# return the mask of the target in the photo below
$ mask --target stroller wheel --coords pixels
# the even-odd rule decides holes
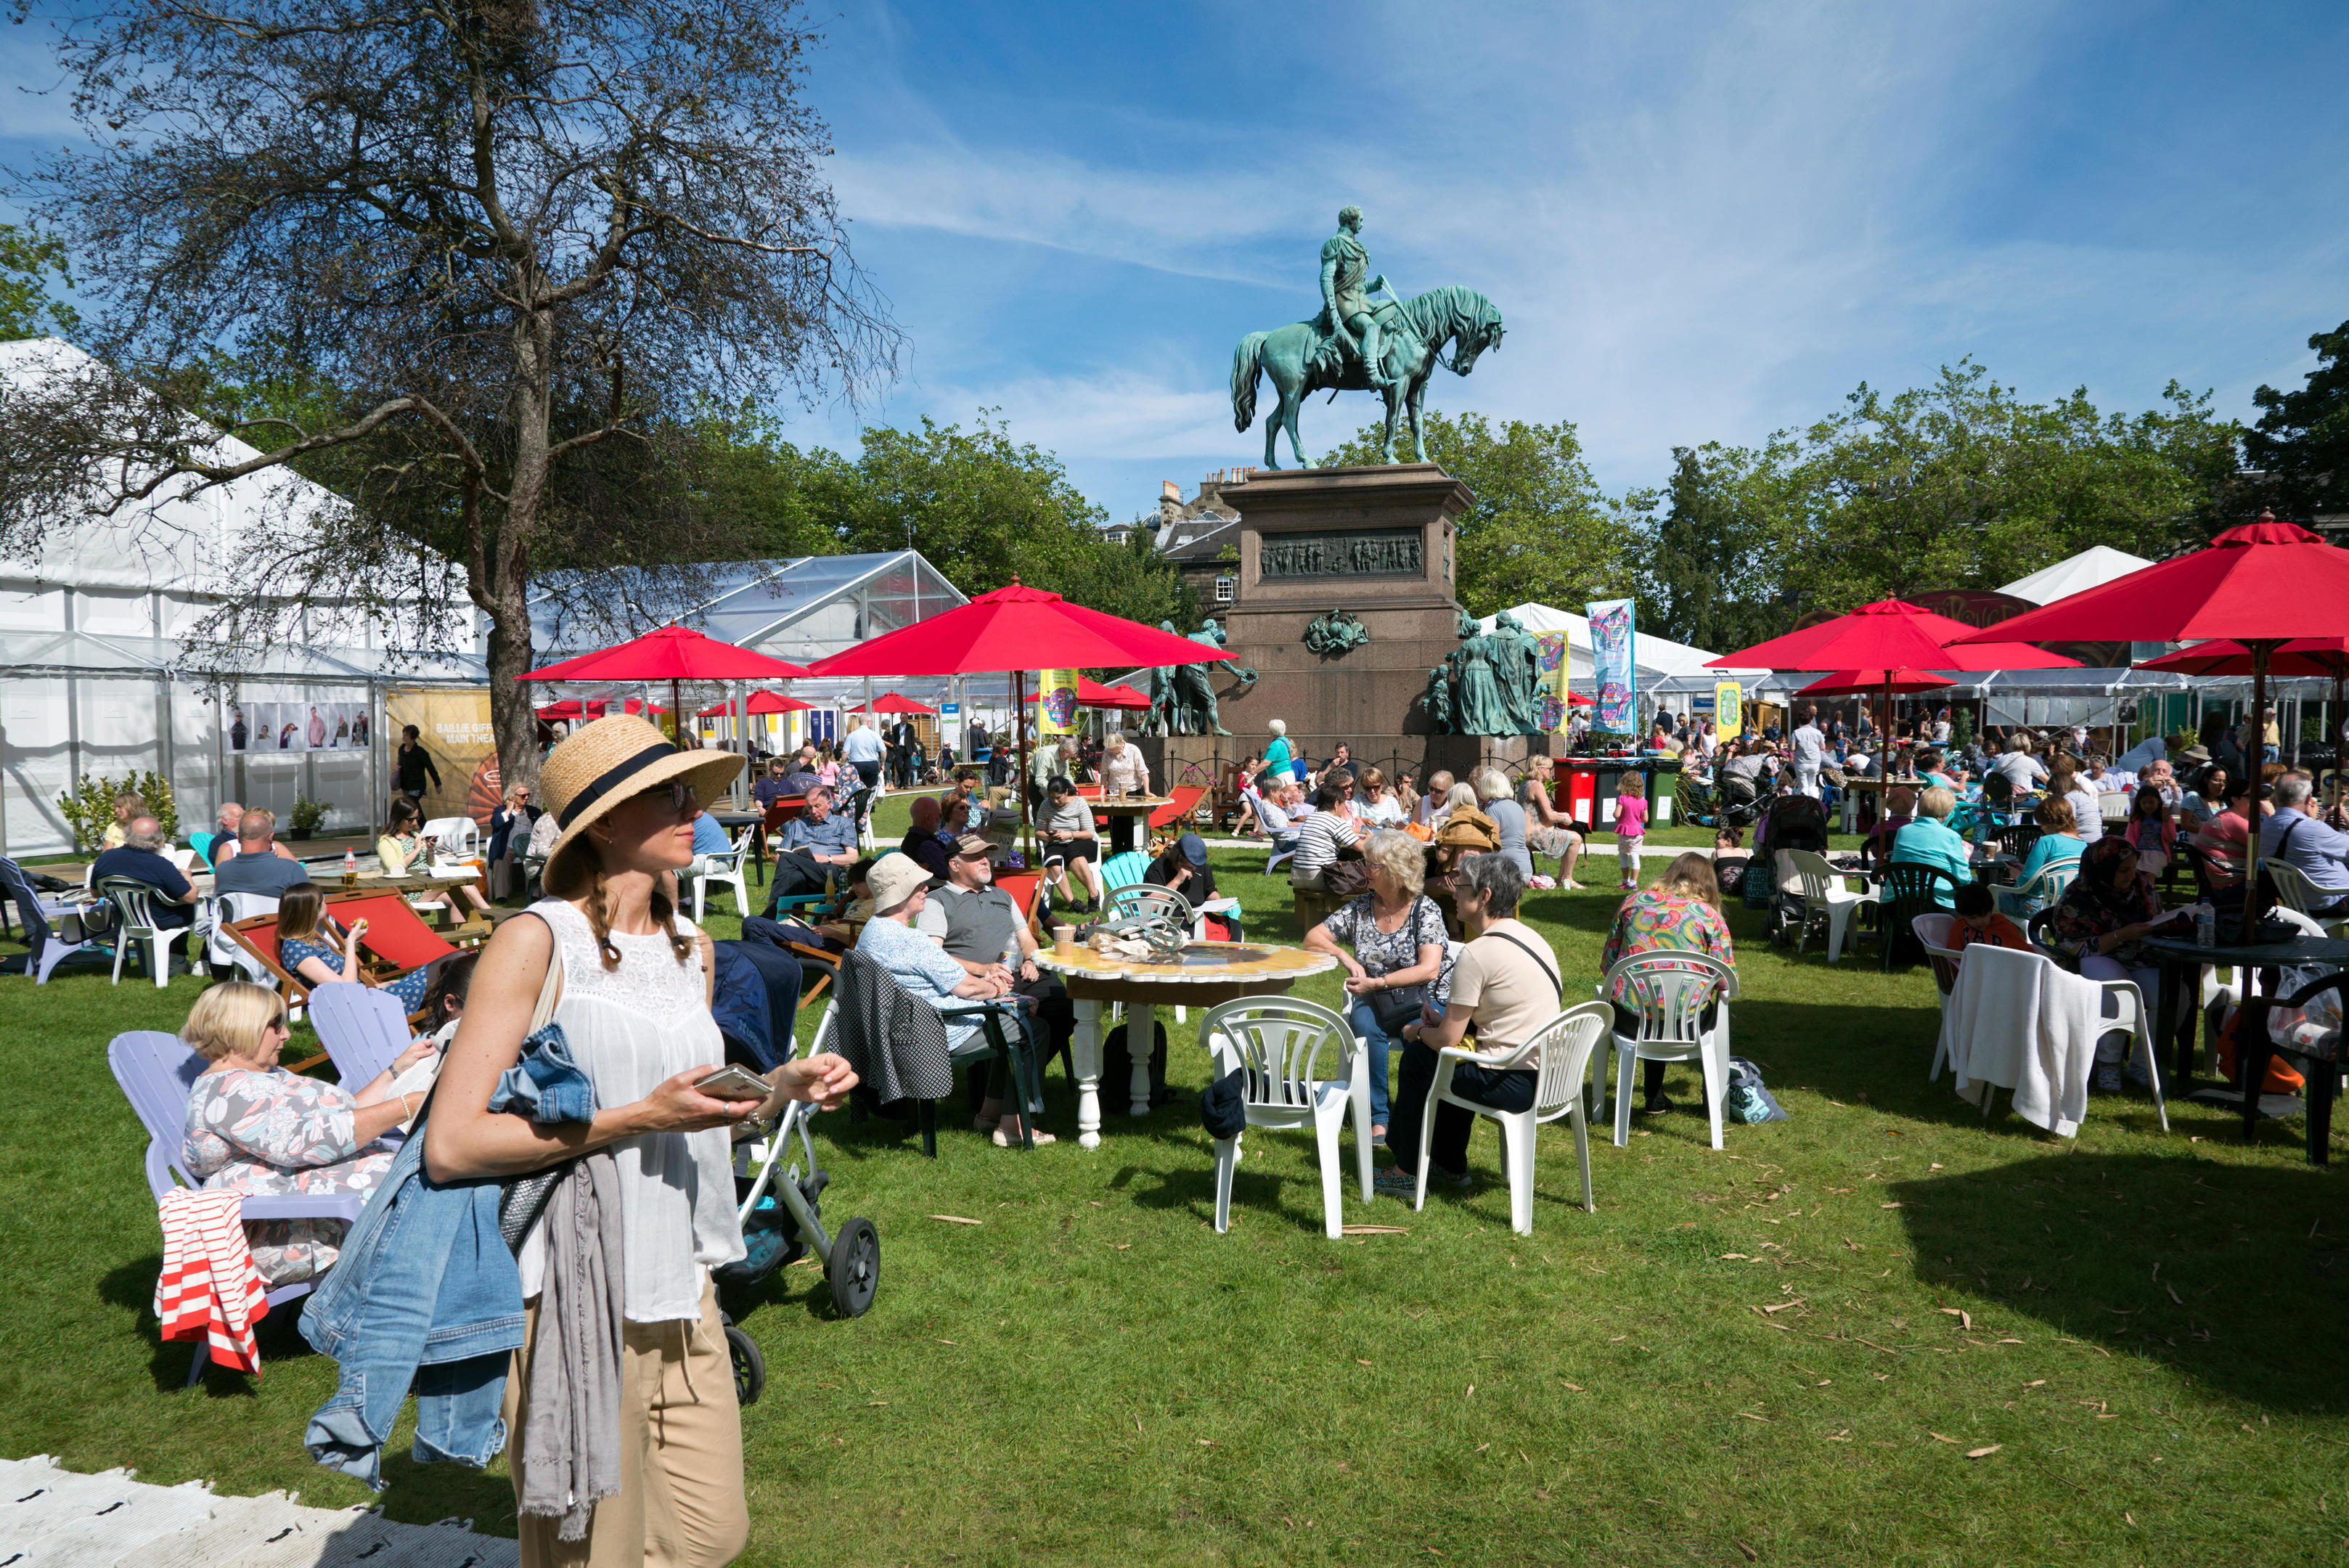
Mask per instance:
[[[756,1343],[743,1331],[727,1320],[724,1326],[739,1406],[746,1407],[755,1403],[762,1392],[767,1377],[762,1354]]]
[[[870,1220],[856,1216],[847,1220],[834,1240],[827,1273],[834,1305],[846,1317],[861,1316],[868,1310],[877,1288],[879,1262],[878,1235]]]

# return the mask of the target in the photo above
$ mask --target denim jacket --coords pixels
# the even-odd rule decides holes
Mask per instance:
[[[304,1442],[314,1459],[383,1490],[379,1457],[412,1386],[419,1410],[412,1457],[419,1464],[451,1459],[481,1469],[502,1449],[507,1436],[500,1407],[512,1353],[523,1344],[524,1321],[518,1264],[499,1231],[498,1210],[502,1182],[492,1178],[436,1183],[422,1167],[427,1102],[384,1180],[345,1240],[340,1258],[305,1303],[299,1325],[312,1347],[339,1362],[338,1386],[309,1421]],[[540,1121],[588,1119],[594,1112],[593,1086],[572,1060],[559,1026],[551,1024],[526,1041],[522,1061],[502,1077],[490,1108],[513,1108]]]

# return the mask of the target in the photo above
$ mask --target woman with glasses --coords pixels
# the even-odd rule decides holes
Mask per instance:
[[[357,1089],[289,1073],[277,1064],[289,1033],[285,1002],[275,992],[246,981],[212,984],[197,998],[180,1036],[207,1064],[191,1088],[182,1153],[184,1167],[208,1189],[262,1195],[371,1194],[390,1165],[394,1151],[377,1140],[414,1116],[424,1096],[391,1093],[395,1078],[437,1053],[430,1041],[418,1041],[373,1080]],[[271,1286],[312,1279],[336,1261],[346,1227],[339,1220],[249,1221],[244,1227],[256,1270]]]

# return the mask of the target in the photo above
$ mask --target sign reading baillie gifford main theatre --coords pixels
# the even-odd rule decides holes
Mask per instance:
[[[1419,529],[1390,529],[1357,533],[1295,535],[1262,538],[1259,547],[1259,575],[1263,577],[1290,577],[1350,576],[1423,576],[1424,569],[1423,535]]]

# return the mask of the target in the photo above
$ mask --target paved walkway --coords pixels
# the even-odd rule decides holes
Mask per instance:
[[[216,1496],[201,1480],[170,1488],[138,1482],[127,1469],[84,1475],[58,1469],[47,1455],[22,1460],[0,1460],[0,1568],[337,1568],[365,1561],[366,1568],[511,1568],[520,1562],[516,1541],[478,1535],[458,1521],[422,1525],[394,1522],[366,1508],[336,1511],[302,1506],[280,1491],[250,1498]]]

